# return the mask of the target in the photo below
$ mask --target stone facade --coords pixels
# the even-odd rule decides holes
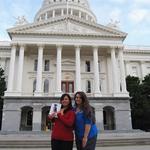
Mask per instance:
[[[2,131],[24,131],[28,130],[37,131],[46,130],[50,127],[46,117],[52,102],[58,102],[61,94],[65,92],[70,93],[71,97],[77,91],[81,90],[86,92],[91,104],[96,108],[96,113],[97,125],[100,130],[132,130],[129,97],[129,95],[126,89],[125,76],[130,75],[139,76],[142,80],[150,71],[150,47],[125,46],[123,42],[127,35],[127,34],[119,30],[114,26],[110,27],[101,25],[96,22],[96,18],[90,9],[87,0],[77,1],[76,0],[67,2],[63,1],[44,0],[43,5],[36,15],[33,23],[28,23],[27,21],[23,20],[18,21],[17,26],[8,30],[12,42],[0,42],[0,66],[4,69],[7,83],[7,91],[5,92],[4,101],[2,127]]]

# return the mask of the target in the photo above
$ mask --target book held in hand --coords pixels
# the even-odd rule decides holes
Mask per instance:
[[[52,103],[49,114],[51,115],[51,114],[59,112],[61,108],[61,104],[57,103]]]

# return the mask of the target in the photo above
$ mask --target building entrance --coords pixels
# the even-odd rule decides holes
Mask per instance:
[[[113,107],[109,106],[105,107],[103,109],[103,116],[104,130],[115,130],[115,112],[114,114],[115,111]]]
[[[61,87],[63,92],[66,93],[74,93],[74,82],[72,81],[62,81]]]

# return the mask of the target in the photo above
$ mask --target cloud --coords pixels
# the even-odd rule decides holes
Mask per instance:
[[[120,20],[122,12],[121,11],[119,8],[116,8],[114,9],[110,12],[109,17],[114,20]]]
[[[143,21],[143,20],[147,18],[149,13],[147,9],[137,9],[139,8],[135,9],[130,12],[129,13],[129,19],[134,23],[139,23]]]
[[[150,0],[133,0],[133,3],[144,4],[150,4]]]
[[[113,2],[121,4],[125,3],[127,0],[110,0],[108,1]]]

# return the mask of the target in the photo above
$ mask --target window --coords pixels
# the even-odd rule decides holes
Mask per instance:
[[[136,68],[136,66],[132,66],[132,75],[134,76],[138,76],[137,66]]]
[[[38,59],[34,60],[34,71],[37,71],[37,66],[38,60],[36,60]]]
[[[86,71],[86,72],[90,72],[91,71],[90,62],[91,61],[86,61],[86,69],[85,67]]]
[[[99,65],[101,65],[99,60],[98,63],[99,72],[101,72],[101,66]]]
[[[48,93],[49,91],[49,80],[47,78],[44,82],[44,93]]]
[[[32,126],[32,118],[33,114],[32,111],[28,111],[27,116],[27,126]]]
[[[86,83],[86,93],[91,93],[91,82],[88,80]]]
[[[147,69],[147,74],[150,74],[150,66],[148,66]]]
[[[49,67],[50,61],[49,60],[45,60],[44,69],[44,71],[49,71]]]
[[[33,83],[33,94],[35,92],[36,88],[36,78]]]

